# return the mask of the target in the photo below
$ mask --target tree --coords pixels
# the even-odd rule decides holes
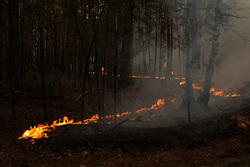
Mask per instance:
[[[131,75],[131,58],[132,54],[133,28],[133,16],[135,4],[134,0],[127,0],[124,2],[123,17],[124,21],[127,20],[128,20],[128,22],[124,23],[122,31],[122,49],[120,71],[120,86],[123,88],[129,86],[129,78]]]
[[[212,80],[212,78],[214,71],[214,65],[215,59],[218,55],[219,51],[219,44],[220,28],[221,21],[222,17],[221,10],[221,4],[222,0],[216,0],[215,15],[213,31],[212,42],[212,47],[210,56],[209,61],[209,65],[208,65],[206,77],[204,85],[204,89],[201,94],[198,100],[201,105],[207,106],[208,102],[210,98],[210,92]]]
[[[19,56],[19,11],[19,0],[9,0],[9,39],[8,58],[8,78],[10,86],[11,91],[12,107],[13,119],[16,120],[14,93],[13,88],[13,83],[12,78],[15,76],[17,79],[19,76],[18,60]]]

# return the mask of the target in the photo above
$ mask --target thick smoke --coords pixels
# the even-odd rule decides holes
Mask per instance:
[[[224,31],[223,28],[221,32],[220,43],[221,47],[220,48],[220,54],[217,59],[216,63],[215,74],[213,79],[216,84],[222,84],[226,85],[230,88],[231,87],[241,87],[245,81],[250,81],[250,72],[249,74],[250,68],[250,28],[249,30],[250,24],[250,1],[245,0],[237,1],[239,10],[238,13],[239,18],[231,17],[230,30]]]

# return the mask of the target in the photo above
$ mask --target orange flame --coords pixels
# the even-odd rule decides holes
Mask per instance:
[[[222,90],[218,91],[217,91],[213,93],[213,95],[218,96],[223,95],[224,91]]]
[[[241,95],[234,94],[230,97],[240,97]]]
[[[186,84],[186,81],[183,81],[179,83],[179,85],[183,85]]]
[[[164,105],[164,99],[160,99],[156,102],[158,103],[153,105],[149,108],[143,108],[139,110],[138,110],[134,113],[140,113],[149,111],[154,110],[156,110]]]
[[[48,137],[47,133],[51,131],[53,131],[51,130],[56,128],[54,127],[61,126],[71,124],[79,124],[82,122],[74,122],[73,119],[69,120],[68,117],[65,116],[62,121],[60,118],[57,124],[57,120],[56,120],[49,126],[46,122],[45,126],[44,124],[40,124],[36,127],[37,126],[31,127],[30,128],[30,129],[25,131],[22,136],[17,139],[21,139],[23,138],[25,139],[30,138],[37,139],[42,138],[46,138]]]
[[[201,90],[203,90],[203,87],[199,86],[197,86],[194,82],[192,85],[194,89]]]
[[[210,92],[215,92],[216,90],[213,86],[210,90]]]
[[[156,77],[150,76],[139,76],[133,75],[128,78],[139,79],[148,79],[152,78],[155,79],[153,78],[157,79],[161,79],[161,80],[165,79],[165,77],[155,76]],[[184,80],[187,78],[173,77],[169,77],[169,79],[174,80],[182,80],[180,79]],[[175,73],[171,73],[172,75]]]
[[[82,121],[76,122],[75,123],[73,119],[69,120],[66,116],[62,119],[64,120],[59,119],[58,123],[57,120],[53,121],[53,122],[50,126],[46,123],[47,124],[39,124],[38,126],[30,127],[30,129],[25,131],[22,136],[17,139],[25,139],[32,138],[31,142],[35,140],[33,139],[48,138],[48,132],[52,131],[52,130],[57,128],[55,127],[66,125],[82,124]],[[156,110],[163,106],[164,104],[164,99],[159,99],[156,104],[152,105],[150,108],[143,108],[135,112],[136,113],[148,112],[149,111]],[[88,119],[83,120],[83,123],[84,125],[92,123],[97,123],[99,119],[99,115],[97,114]],[[123,116],[132,114],[132,113],[128,111],[121,114],[118,114],[116,115],[118,118]],[[108,115],[103,118],[107,119],[114,118],[114,115]],[[104,121],[109,124],[112,122],[108,121]]]

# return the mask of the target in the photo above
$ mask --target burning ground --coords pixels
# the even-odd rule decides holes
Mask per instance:
[[[78,125],[80,116],[78,112],[69,110],[71,108],[78,105],[75,101],[79,95],[75,95],[75,97],[68,97],[66,92],[61,96],[54,98],[54,118],[63,118],[66,114],[70,118],[55,122],[48,122],[49,131],[46,133],[48,138],[32,139],[19,139],[32,124],[32,127],[45,122],[42,118],[42,110],[39,98],[34,98],[36,94],[27,94],[24,99],[25,105],[22,105],[22,100],[18,101],[18,111],[19,119],[12,122],[10,113],[11,107],[7,104],[8,96],[4,96],[4,88],[1,92],[1,127],[0,154],[2,166],[97,166],[227,166],[247,166],[250,162],[249,158],[250,146],[249,125],[250,127],[249,85],[245,85],[240,92],[231,92],[242,95],[237,97],[230,96],[226,97],[212,95],[210,103],[210,109],[204,110],[197,108],[192,108],[192,124],[187,124],[187,114],[185,108],[178,108],[179,99],[175,92],[168,90],[169,94],[167,101],[167,112],[162,104],[162,100],[158,101],[163,94],[153,92],[162,92],[160,85],[156,86],[154,91],[150,91],[152,83],[148,79],[148,90],[147,85],[142,89],[149,91],[141,92],[143,91],[136,92],[137,88],[128,94],[124,94],[123,107],[130,111],[119,119],[119,122],[125,121],[117,126],[112,126],[112,123],[97,123],[96,115],[90,107],[87,114],[89,118],[95,118],[90,120],[86,126]],[[173,82],[177,86],[175,90],[180,90],[179,80]],[[64,122],[72,125],[58,126]],[[197,91],[201,91],[197,82]],[[112,112],[105,114],[112,117]],[[109,109],[109,103],[105,109]],[[69,85],[75,85],[70,82]],[[123,113],[127,113],[126,109]],[[72,118],[75,120],[73,124]],[[68,99],[75,99],[71,101]]]

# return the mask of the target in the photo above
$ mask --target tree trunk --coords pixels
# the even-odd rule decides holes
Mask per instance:
[[[42,101],[44,113],[44,119],[47,120],[48,120],[48,116],[46,104],[45,87],[45,81],[44,64],[44,44],[43,40],[44,36],[43,31],[43,21],[41,17],[41,13],[40,4],[39,7],[39,23],[40,39],[40,50],[41,72],[41,87],[42,97]]]
[[[13,87],[13,83],[12,79],[14,76],[18,79],[19,75],[18,63],[17,63],[19,55],[19,0],[9,0],[9,39],[8,58],[8,78],[11,91],[12,111],[13,115],[13,119],[16,120],[14,93]]]
[[[114,121],[116,125],[117,121],[117,116],[116,118],[117,110],[117,70],[118,66],[117,68],[118,58],[118,48],[117,44],[118,46],[117,40],[118,36],[117,35],[117,16],[116,14],[115,29],[115,47],[114,62]]]
[[[181,36],[180,33],[179,20],[177,20],[177,35],[178,49],[178,54],[179,66],[179,70],[180,78],[182,78],[182,70],[181,55],[181,43],[180,42],[181,38],[180,40]]]
[[[35,11],[36,10],[33,10],[32,15],[32,55],[33,65],[34,75],[33,77],[36,81],[37,77],[37,65],[38,49],[39,45],[38,36],[38,31],[37,33],[38,25],[37,15]],[[35,6],[37,2],[35,1],[37,0],[34,0],[32,4],[33,5]]]
[[[171,17],[170,4],[170,0],[167,0],[167,25],[166,23],[167,29],[167,59],[166,57],[167,64],[167,68],[166,66],[167,70],[167,77],[170,77],[172,69],[172,62],[171,47]]]
[[[57,23],[57,0],[54,0],[54,70],[57,71],[59,67],[59,62],[58,47],[58,38]]]
[[[162,63],[163,65],[162,58],[162,48],[163,34],[163,28],[164,30],[162,21],[163,19],[162,20],[162,15],[161,13],[160,20],[160,29],[161,27],[160,32],[160,45],[159,43],[160,46],[159,53],[160,51],[159,56],[159,78],[162,74]]]
[[[191,24],[191,36],[192,46],[191,44],[192,51],[192,55],[191,66],[192,70],[193,78],[200,75],[197,74],[200,69],[200,65],[201,49],[201,39],[202,35],[200,33],[200,15],[200,11],[196,9],[201,6],[198,4],[200,0],[192,0],[192,8],[193,10],[191,14],[191,19],[192,17]]]
[[[211,54],[209,60],[209,64],[207,70],[207,72],[204,85],[204,89],[201,94],[198,100],[200,104],[201,104],[206,107],[207,107],[210,97],[210,92],[212,80],[213,75],[214,71],[214,63],[215,59],[219,52],[219,42],[220,30],[221,14],[221,10],[220,6],[221,4],[221,0],[217,0],[216,3],[215,14],[215,18],[213,31],[212,44]]]
[[[190,70],[190,65],[189,61],[191,53],[191,33],[190,16],[191,3],[190,0],[187,0],[187,11],[186,15],[187,15],[186,34],[186,42],[187,46],[186,53],[186,93],[185,91],[186,95],[184,97],[184,102],[186,99],[186,103],[188,112],[188,122],[191,122],[191,117],[190,104],[194,101],[194,97],[192,84]]]
[[[1,24],[0,29],[0,83],[3,79],[2,68],[3,54],[4,41],[3,36],[3,30],[2,25],[3,27],[2,18],[0,18],[0,26]],[[0,13],[2,10],[3,9],[0,9]],[[2,15],[1,12],[0,15]]]
[[[157,0],[157,4],[156,19],[156,23],[155,38],[155,54],[154,69],[154,75],[156,75],[156,70],[157,62],[156,64],[157,60],[157,56],[158,42],[158,19],[159,15],[158,17],[159,13],[158,15],[159,9],[159,0]]]
[[[143,70],[145,77],[147,74],[147,66],[146,61],[147,45],[147,7],[145,2],[144,5],[144,19],[143,34],[143,62],[144,72]]]
[[[123,26],[122,51],[121,57],[120,76],[120,84],[121,88],[125,88],[129,86],[130,85],[129,78],[131,75],[131,63],[132,49],[132,45],[133,39],[132,41],[133,33],[133,19],[134,3],[136,3],[132,0],[129,1],[129,2],[125,4],[127,9],[124,15],[124,19],[129,21]]]
[[[174,13],[172,10],[171,15],[171,35],[170,50],[170,58],[169,62],[170,68],[170,75],[173,75],[174,70],[173,69],[173,53],[174,45],[173,47],[174,43]]]
[[[95,48],[96,62],[96,84],[97,92],[97,96],[98,102],[97,100],[98,104],[98,110],[99,118],[101,118],[101,105],[100,90],[100,84],[99,75],[100,67],[99,63],[100,65],[100,60],[99,53],[96,47],[96,46],[95,44]]]

